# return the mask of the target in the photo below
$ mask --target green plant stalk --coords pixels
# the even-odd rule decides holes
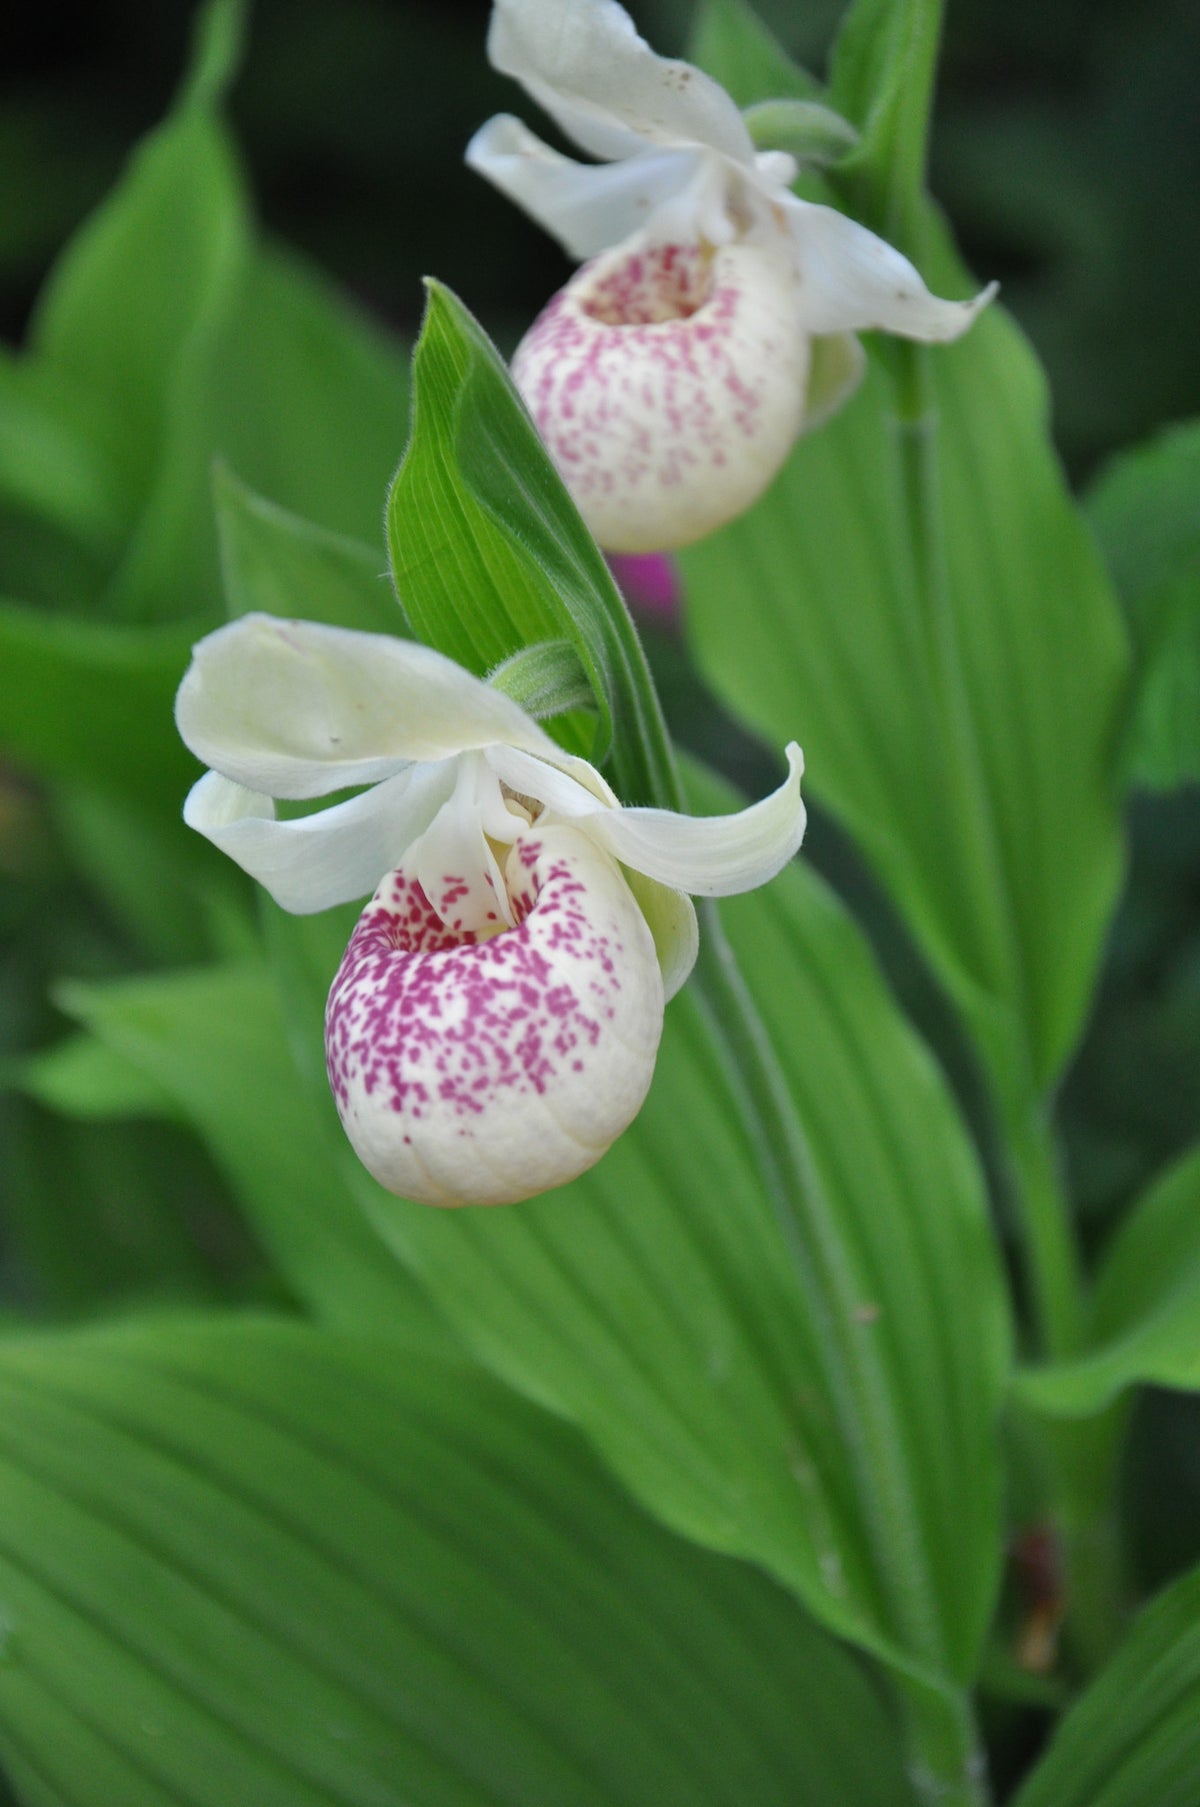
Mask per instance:
[[[898,1681],[894,1689],[903,1716],[908,1774],[916,1796],[927,1807],[989,1807],[992,1799],[987,1777],[986,1754],[977,1728],[970,1698],[966,1692],[942,1693]]]
[[[693,982],[718,1033],[715,1038],[759,1153],[764,1179],[792,1265],[821,1335],[828,1386],[850,1461],[855,1465],[858,1492],[871,1517],[871,1535],[894,1622],[904,1648],[936,1670],[941,1654],[919,1574],[913,1574],[898,1553],[914,1546],[911,1499],[888,1437],[872,1408],[880,1392],[868,1358],[838,1330],[852,1321],[853,1296],[841,1271],[838,1238],[823,1202],[823,1189],[801,1129],[789,1104],[787,1087],[712,905],[702,906],[701,949]],[[891,1675],[902,1716],[910,1773],[920,1798],[931,1807],[990,1807],[985,1758],[968,1694],[944,1692],[892,1668]]]

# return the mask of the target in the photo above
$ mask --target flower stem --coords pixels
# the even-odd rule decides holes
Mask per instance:
[[[895,1686],[903,1718],[908,1774],[917,1798],[926,1807],[989,1807],[992,1798],[987,1778],[986,1755],[979,1735],[969,1695],[964,1692],[944,1693],[900,1678]]]

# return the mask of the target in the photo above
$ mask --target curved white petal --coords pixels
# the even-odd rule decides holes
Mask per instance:
[[[246,788],[280,798],[304,799],[390,776],[409,761],[435,761],[500,740],[555,757],[555,745],[516,703],[427,646],[385,636],[251,613],[210,634],[197,645],[176,699],[176,723],[182,739],[203,762]]]
[[[495,0],[487,49],[494,67],[519,81],[565,132],[593,156],[620,160],[653,145],[692,143],[710,146],[745,164],[754,164],[754,146],[737,106],[721,86],[691,64],[658,57],[636,32],[631,18],[615,0]]]
[[[487,936],[515,924],[500,863],[491,843],[503,848],[511,845],[530,820],[527,812],[505,802],[498,777],[483,755],[467,754],[457,760],[453,795],[407,854],[404,865],[449,931]],[[398,858],[383,866],[382,871],[399,864]]]
[[[427,829],[455,785],[453,762],[410,767],[359,796],[306,817],[289,821],[275,821],[273,801],[210,771],[195,784],[185,803],[183,818],[262,884],[281,907],[295,914],[310,914],[372,893],[382,874],[397,866],[410,844]]]
[[[346,1133],[363,1163],[388,1190],[433,1205],[509,1203],[564,1183],[591,1166],[636,1116],[651,1080],[662,1024],[664,994],[650,929],[615,863],[581,833],[559,826],[522,837],[508,858],[507,879],[523,920],[480,945],[448,934],[405,869],[389,875],[360,919],[331,990],[326,1015],[326,1045],[331,1086]]]
[[[579,164],[546,145],[513,116],[500,115],[487,122],[473,137],[466,150],[466,163],[491,182],[549,232],[576,259],[589,258],[642,228],[657,208],[691,184],[706,152],[680,148],[651,151],[627,161],[602,164]]]
[[[932,295],[910,260],[864,227],[829,207],[808,203],[789,195],[781,198],[800,276],[800,313],[805,328],[814,335],[876,329],[927,342],[948,342],[961,336],[996,292],[995,282],[968,301],[946,301]]]
[[[673,889],[694,895],[725,896],[752,889],[772,878],[797,853],[806,826],[806,811],[799,791],[804,767],[802,750],[793,742],[786,748],[789,770],[784,782],[770,795],[732,815],[695,817],[661,809],[599,805],[579,785],[515,751],[493,749],[487,756],[506,784],[539,796],[552,816],[572,821],[623,865]]]
[[[770,880],[796,854],[805,832],[806,812],[799,792],[804,757],[794,741],[787,748],[789,775],[775,792],[735,814],[712,817],[693,817],[647,807],[595,812],[580,826],[621,863],[671,887],[694,895],[727,896],[752,889]]]
[[[580,512],[603,548],[619,552],[670,550],[701,538],[750,506],[773,478],[800,429],[809,363],[809,338],[799,322],[796,279],[790,255],[768,245],[741,241],[709,251],[698,245],[649,243],[643,234],[584,267],[544,310],[518,349],[512,365],[514,379]]]

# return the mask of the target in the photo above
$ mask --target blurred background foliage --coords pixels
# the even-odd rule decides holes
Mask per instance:
[[[1193,316],[1200,283],[1200,137],[1194,125],[1200,10],[1182,0],[1043,0],[1036,6],[951,0],[934,138],[931,180],[979,277],[995,277],[1049,370],[1057,441],[1076,486],[1089,491],[1112,453],[1200,410],[1200,339]],[[560,252],[461,163],[469,133],[498,108],[533,114],[485,63],[486,0],[258,0],[231,111],[259,218],[268,236],[300,249],[405,341],[415,337],[427,271],[457,291],[507,349],[566,272]],[[274,1298],[280,1284],[254,1245],[207,1154],[167,1113],[148,1123],[138,1095],[114,1112],[111,1072],[105,1122],[75,1121],[49,1108],[72,1074],[59,1063],[44,1098],[0,1096],[4,1143],[0,1310],[76,1315],[125,1298]],[[1194,1136],[1200,1117],[1200,811],[1195,787],[1133,796],[1131,873],[1110,944],[1100,1004],[1067,1084],[1063,1116],[1074,1188],[1097,1246],[1116,1211]],[[7,21],[0,99],[0,336],[17,346],[57,251],[117,179],[132,144],[163,116],[184,65],[192,7],[141,0],[99,0],[65,27],[58,8],[18,8]],[[0,769],[0,1061],[62,1037],[65,1023],[50,1001],[54,986],[235,948],[248,920],[249,894],[235,883],[216,926],[140,910],[136,836],[114,856],[104,800],[42,789],[27,772]],[[1200,1488],[1194,1400],[1161,1394],[1140,1407],[1132,1516],[1147,1584],[1200,1553]],[[973,1076],[946,1009],[885,902],[834,825],[818,819],[808,847],[872,932],[894,982],[971,1105]],[[841,0],[759,0],[759,10],[802,63],[822,71]],[[671,632],[650,628],[656,666],[679,738],[695,742],[708,701]],[[658,49],[681,50],[693,10],[686,0],[640,0],[637,22]],[[754,741],[728,723],[717,761],[754,790],[765,773]],[[11,564],[0,591],[24,595]],[[90,857],[109,846],[104,872]]]

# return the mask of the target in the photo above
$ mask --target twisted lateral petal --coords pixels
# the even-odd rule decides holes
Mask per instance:
[[[802,751],[794,741],[787,746],[788,776],[772,794],[738,812],[722,816],[694,817],[656,808],[598,808],[565,774],[545,772],[537,791],[549,812],[577,823],[582,831],[623,865],[679,892],[720,897],[753,889],[771,879],[798,852],[807,822],[799,790],[804,767]],[[534,781],[536,761],[516,750],[492,749],[486,757],[505,783],[518,790]]]
[[[282,908],[296,914],[312,913],[370,894],[381,873],[398,865],[410,843],[425,832],[454,787],[453,762],[436,765],[412,766],[344,803],[293,821],[275,821],[273,801],[210,771],[191,790],[184,806],[184,822],[204,835],[261,884]]]
[[[448,933],[418,884],[402,868],[385,879],[359,921],[331,990],[325,1019],[329,1079],[346,1133],[364,1165],[390,1191],[431,1205],[496,1204],[516,1201],[566,1182],[591,1166],[634,1118],[648,1090],[662,1027],[663,989],[650,929],[615,863],[577,830],[560,826],[531,830],[514,844],[505,873],[519,925],[482,942]]]
[[[781,200],[800,276],[799,303],[804,329],[813,334],[838,333],[877,329],[928,342],[949,342],[961,336],[997,291],[995,282],[968,301],[948,301],[933,297],[910,260],[864,227],[829,207],[803,202],[789,195]]]
[[[208,765],[249,790],[280,798],[307,798],[392,776],[403,763],[435,761],[500,740],[560,761],[558,748],[516,703],[428,647],[390,637],[252,613],[212,633],[198,644],[176,699],[176,725],[188,748]]]
[[[661,245],[636,239],[584,267],[544,310],[516,352],[512,372],[564,481],[598,542],[611,552],[666,551],[700,538],[743,511],[762,493],[786,456],[802,422],[810,343],[799,319],[796,280],[788,251],[742,241],[720,247]]]
[[[644,150],[647,144],[704,144],[744,163],[753,163],[755,149],[737,106],[721,86],[688,63],[658,57],[637,33],[631,18],[615,0],[495,0],[487,49],[494,67],[519,81],[565,132],[593,156],[619,160]]]
[[[605,164],[580,164],[546,145],[513,116],[500,114],[486,123],[469,142],[464,160],[549,231],[576,260],[591,257],[642,229],[656,207],[691,185],[707,152],[674,147],[650,152],[633,159]]]

